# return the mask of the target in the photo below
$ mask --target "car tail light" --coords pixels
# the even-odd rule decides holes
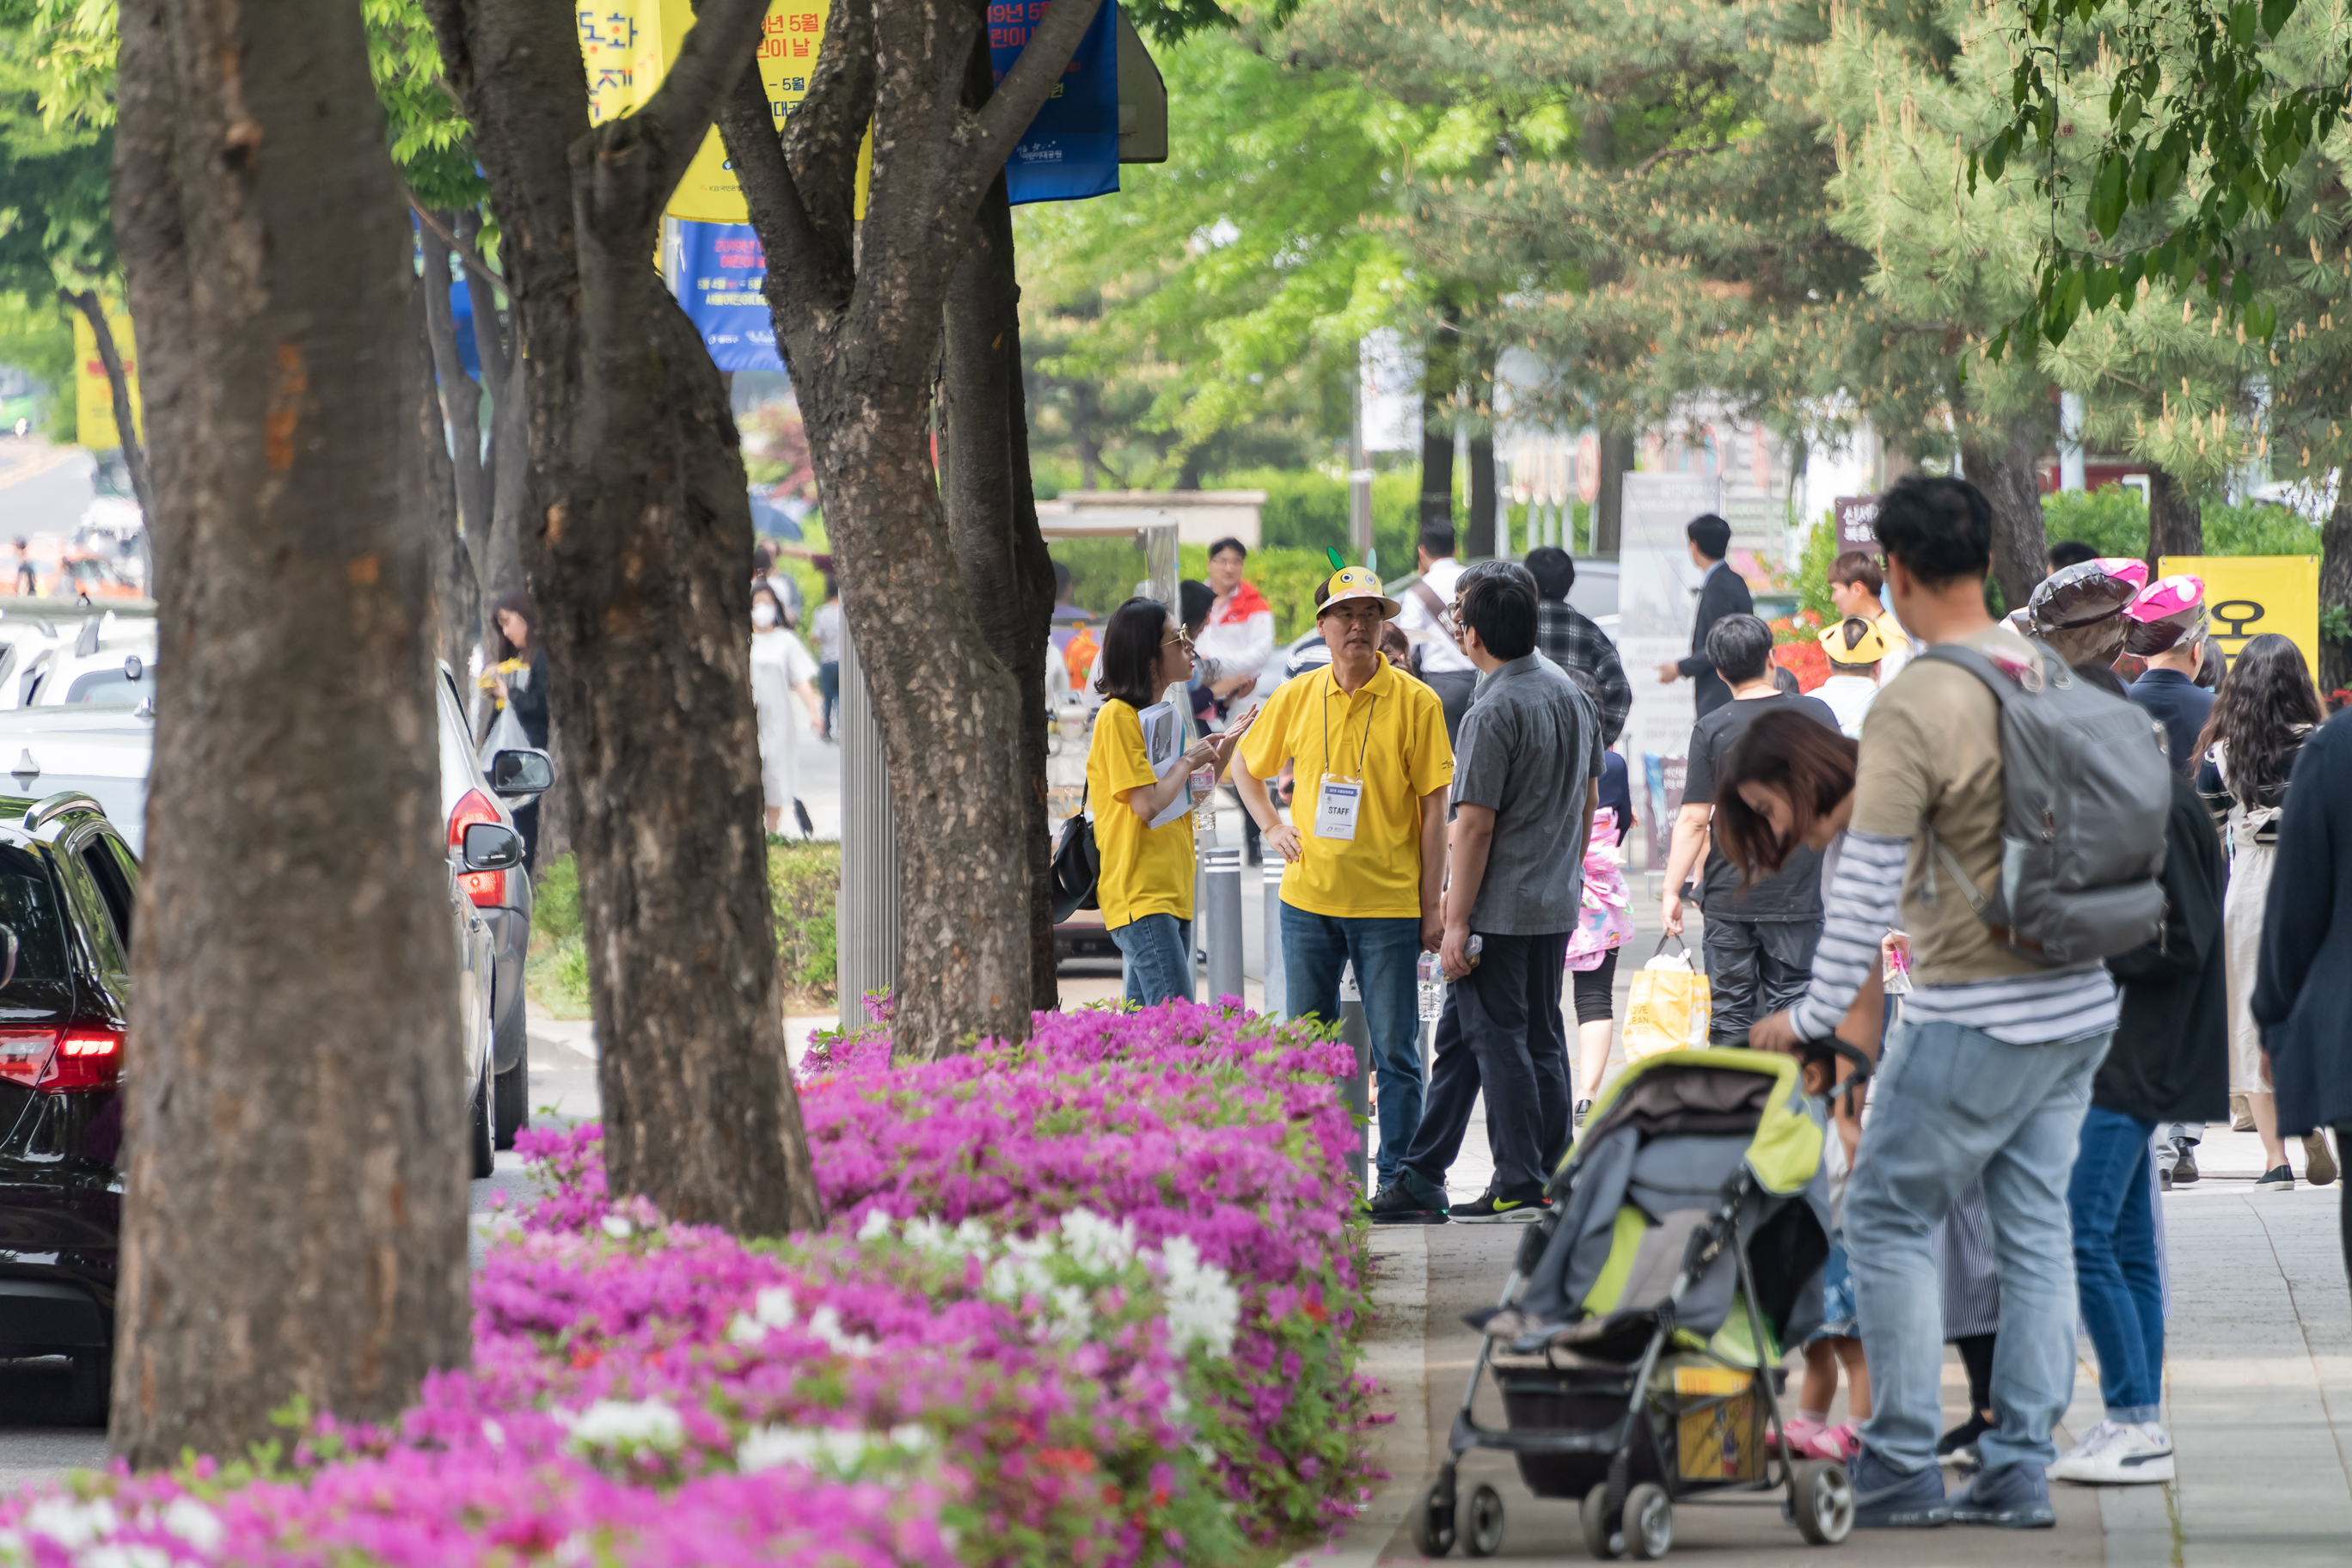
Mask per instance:
[[[110,1089],[118,1084],[123,1052],[123,1036],[117,1031],[72,1029],[61,1032],[48,1030],[0,1032],[0,1079],[54,1094]]]
[[[499,823],[503,821],[495,805],[478,790],[469,790],[460,800],[450,816],[448,829],[448,848],[461,851],[466,827],[478,823]],[[506,872],[502,870],[459,870],[459,879],[472,902],[478,907],[500,907],[506,902]]]

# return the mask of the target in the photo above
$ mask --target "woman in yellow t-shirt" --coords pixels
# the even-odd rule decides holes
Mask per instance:
[[[1151,767],[1142,724],[1148,710],[1155,728],[1169,725],[1160,753],[1170,755],[1188,718],[1172,704],[1160,707],[1163,692],[1190,679],[1195,664],[1192,644],[1163,604],[1139,596],[1119,606],[1106,626],[1098,690],[1107,700],[1096,716],[1087,771],[1099,861],[1097,898],[1108,933],[1127,959],[1126,999],[1141,1006],[1193,997],[1192,931],[1195,868],[1190,780],[1196,769],[1221,774],[1247,721],[1187,748],[1162,776]]]

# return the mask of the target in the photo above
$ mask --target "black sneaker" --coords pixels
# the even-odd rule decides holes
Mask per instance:
[[[2020,1462],[1984,1470],[1948,1500],[1951,1521],[2011,1529],[2053,1528],[2056,1517],[2050,1502],[2046,1473],[2041,1465]]]
[[[1985,1420],[1981,1412],[1972,1412],[1967,1421],[1943,1434],[1936,1445],[1936,1452],[1939,1459],[1950,1458],[1966,1450],[1972,1451],[1979,1438],[1987,1432],[1994,1430],[1994,1425]]]
[[[2177,1145],[2177,1157],[2170,1173],[2170,1181],[2177,1185],[2192,1184],[2200,1180],[2200,1173],[2194,1158],[2195,1142],[2185,1142]]]
[[[1534,1221],[1549,1211],[1549,1201],[1540,1194],[1517,1199],[1505,1199],[1490,1190],[1475,1200],[1450,1211],[1452,1218],[1459,1222],[1475,1224]]]
[[[1932,1466],[1911,1475],[1899,1472],[1865,1447],[1856,1457],[1849,1471],[1854,1494],[1854,1527],[1860,1529],[1907,1529],[1940,1527],[1953,1519],[1938,1469]]]
[[[1409,1191],[1402,1182],[1392,1181],[1380,1187],[1369,1205],[1370,1216],[1373,1224],[1398,1224],[1439,1225],[1448,1222],[1448,1209],[1443,1203],[1434,1205]]]
[[[2294,1186],[2294,1179],[2289,1164],[2282,1163],[2258,1179],[2254,1185],[2257,1192],[2281,1192],[2291,1191]]]

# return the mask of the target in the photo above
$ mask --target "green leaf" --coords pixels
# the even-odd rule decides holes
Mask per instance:
[[[2238,307],[2243,308],[2252,300],[2253,294],[2253,281],[2250,271],[2242,268],[2235,273],[2231,289],[2231,301]]]
[[[2009,345],[2011,328],[2004,324],[1987,346],[1987,356],[1990,362],[1997,364],[2001,362]],[[1964,369],[1966,362],[1964,357],[1962,363]]]
[[[2297,0],[2263,0],[2261,19],[2263,32],[2275,39],[2292,17],[2296,8]]]
[[[2266,300],[2257,300],[2246,307],[2245,321],[2246,330],[2251,337],[2266,342],[2274,336],[2277,325],[2278,310],[2275,304]]]
[[[2232,44],[2241,50],[2246,48],[2253,43],[2258,17],[2257,6],[2250,0],[2243,0],[2239,4],[2233,5],[2230,9],[2227,25],[2228,35]]]
[[[2091,270],[2084,289],[2084,303],[2093,313],[2102,310],[2115,299],[2118,286],[2118,277],[2116,268],[2100,267]]]
[[[2148,182],[2151,202],[2159,203],[2168,200],[2179,187],[2185,169],[2185,157],[2174,145],[2172,138],[2168,136],[2159,146],[2150,163]]]
[[[2127,313],[2137,302],[2138,286],[2146,268],[2146,259],[2141,254],[2135,254],[2126,258],[2121,265],[2118,291],[2122,309]]]
[[[2143,116],[2145,110],[2143,99],[2136,92],[2124,98],[2115,116],[2116,134],[2128,135]]]
[[[2110,154],[2102,164],[2094,184],[2090,204],[2090,219],[2102,238],[2112,238],[2119,227],[2126,208],[2126,186],[2128,172],[2126,161],[2119,154]]]
[[[2011,150],[2012,132],[2005,129],[1992,139],[1981,153],[1981,163],[1986,177],[1998,182],[2002,176]]]

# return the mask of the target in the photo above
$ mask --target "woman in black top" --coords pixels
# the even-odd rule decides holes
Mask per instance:
[[[546,750],[549,737],[549,701],[545,652],[537,633],[535,608],[526,592],[517,588],[499,598],[493,615],[498,665],[520,659],[526,668],[508,673],[492,672],[492,685],[501,704],[511,708],[531,747]],[[512,809],[517,829],[525,842],[525,869],[535,868],[540,803],[537,797]]]
[[[2294,1184],[2279,1132],[2273,1094],[2261,1069],[2261,1039],[2250,1007],[2263,938],[2264,903],[2274,864],[2278,826],[2296,757],[2306,737],[2326,717],[2301,651],[2284,635],[2264,634],[2247,640],[2223,680],[2197,749],[2203,761],[2196,789],[2223,827],[2231,862],[2224,921],[2231,1039],[2231,1091],[2243,1096],[2263,1145],[2265,1173],[2257,1184],[2258,1191],[2288,1191]],[[2306,1180],[2324,1186],[2337,1174],[2322,1131],[2305,1136]]]

